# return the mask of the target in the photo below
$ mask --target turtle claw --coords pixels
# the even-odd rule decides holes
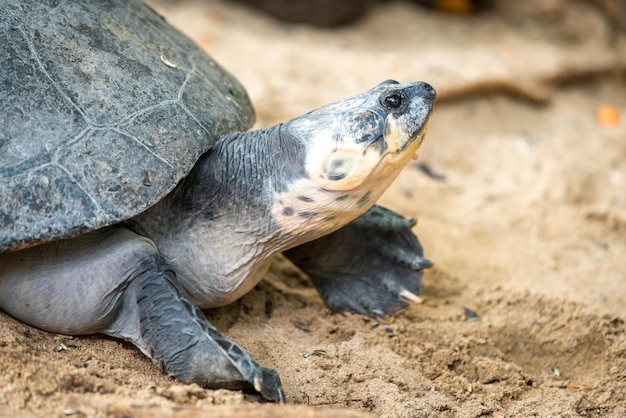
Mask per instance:
[[[268,369],[263,369],[262,373],[253,377],[253,386],[255,390],[263,395],[267,400],[280,403],[286,403],[286,398],[278,375],[274,370]]]
[[[412,305],[419,304],[423,303],[423,299],[419,296],[411,292],[406,289],[404,289],[399,292],[398,297],[400,300],[408,304]]]
[[[410,264],[410,268],[414,270],[423,270],[423,269],[432,267],[434,264],[433,262],[427,259],[425,259],[421,257],[417,257],[415,261],[411,263]]]
[[[374,206],[369,211],[343,228],[327,236],[287,251],[285,255],[300,268],[309,275],[327,306],[335,311],[350,311],[371,317],[384,323],[389,321],[389,317],[408,306],[421,303],[420,293],[423,270],[432,266],[432,262],[423,258],[423,250],[417,238],[410,229],[416,222],[379,206]]]
[[[376,309],[374,310],[373,310],[370,316],[378,322],[382,324],[391,324],[393,321],[393,316],[387,315],[381,311],[377,309]]]
[[[190,302],[186,294],[178,287],[168,266],[162,257],[158,257],[153,269],[149,269],[140,273],[124,296],[138,306],[132,313],[137,315],[136,323],[122,315],[118,315],[122,322],[114,322],[107,331],[108,335],[128,337],[159,366],[169,375],[184,383],[195,383],[207,388],[254,389],[270,401],[285,402],[285,396],[278,373],[274,370],[260,366],[247,351],[221,334],[206,318],[200,309]],[[128,301],[123,306],[131,306]],[[137,328],[139,333],[132,334]]]

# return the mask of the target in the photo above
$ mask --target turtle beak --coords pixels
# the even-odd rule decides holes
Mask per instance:
[[[396,160],[405,161],[405,157],[409,156],[414,158],[418,149],[422,142],[426,132],[428,120],[433,110],[436,96],[436,92],[434,88],[427,83],[417,82],[408,85],[401,90],[407,99],[406,107],[400,110],[392,112],[387,115],[384,136],[387,154],[391,154],[389,159],[391,163]]]

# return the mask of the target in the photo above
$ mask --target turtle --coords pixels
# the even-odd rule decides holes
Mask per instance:
[[[248,132],[255,118],[251,102],[240,83],[200,48],[149,7],[136,0],[70,0],[64,1],[6,0],[0,4],[0,55],[4,58],[0,78],[0,310],[25,323],[53,333],[80,335],[100,333],[129,341],[172,378],[206,387],[256,391],[269,401],[285,402],[285,394],[277,371],[259,365],[247,351],[221,334],[207,319],[202,310],[225,305],[243,296],[262,279],[273,256],[281,253],[308,275],[328,308],[384,319],[419,299],[424,268],[432,266],[412,229],[416,222],[375,204],[378,198],[419,151],[437,94],[429,83],[385,81],[360,94],[321,107],[284,123]]]

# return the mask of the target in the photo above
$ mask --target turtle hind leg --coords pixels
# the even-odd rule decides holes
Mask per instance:
[[[153,254],[146,254],[141,263],[141,267],[126,291],[117,317],[104,333],[130,340],[166,373],[184,383],[196,383],[207,388],[254,389],[270,401],[285,402],[285,397],[278,374],[273,370],[262,367],[242,348],[219,333],[207,320],[204,315],[186,296],[175,281],[175,274],[154,248]]]
[[[320,295],[328,307],[337,311],[350,311],[382,320],[411,304],[420,302],[421,283],[424,269],[433,266],[431,262],[423,258],[423,249],[418,239],[411,230],[416,223],[392,211],[379,206],[374,206],[366,213],[341,229],[317,240],[302,245],[285,252],[286,256],[311,278]]]

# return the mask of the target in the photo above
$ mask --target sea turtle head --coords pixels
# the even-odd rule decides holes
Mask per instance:
[[[317,109],[289,122],[289,130],[303,140],[307,148],[306,167],[307,176],[325,190],[348,192],[357,189],[372,187],[376,183],[389,183],[410,160],[414,159],[425,134],[427,122],[432,111],[436,93],[429,84],[421,82],[402,84],[392,80],[388,80],[362,94],[339,101]]]
[[[324,106],[288,122],[281,126],[281,136],[297,156],[288,161],[297,161],[298,167],[294,169],[284,156],[279,159],[284,187],[277,187],[271,199],[273,220],[288,237],[297,237],[292,243],[304,242],[337,230],[362,214],[373,205],[406,165],[415,158],[424,136],[428,120],[433,109],[436,92],[430,85],[422,82],[400,84],[394,81],[385,81],[365,93]],[[289,167],[296,175],[290,177],[284,174]]]

